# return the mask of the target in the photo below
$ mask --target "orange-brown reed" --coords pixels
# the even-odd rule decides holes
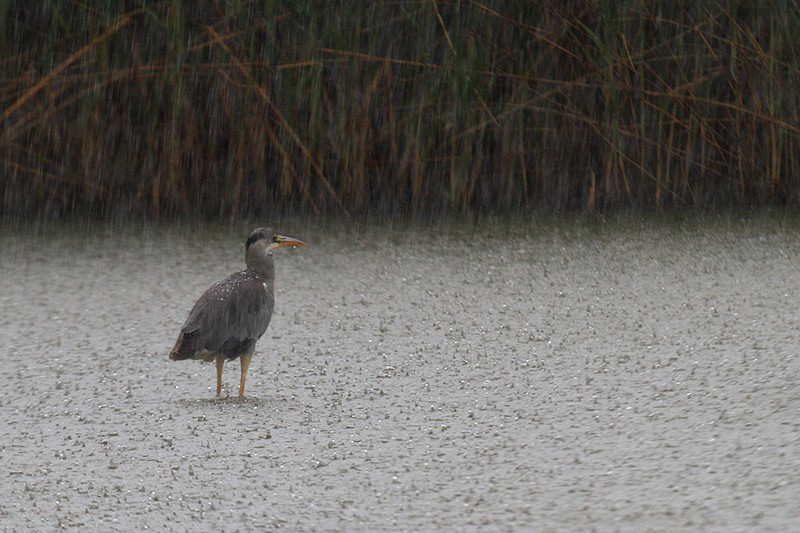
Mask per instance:
[[[252,216],[281,210],[357,214],[476,211],[665,209],[769,204],[800,205],[800,30],[800,9],[795,2],[777,0],[767,8],[747,1],[451,1],[447,0],[145,2],[90,3],[56,0],[49,2],[6,2],[0,9],[0,208],[4,216]]]

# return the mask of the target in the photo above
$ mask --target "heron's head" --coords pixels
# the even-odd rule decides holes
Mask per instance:
[[[283,247],[290,247],[307,246],[305,242],[292,238],[276,234],[272,228],[258,228],[252,232],[246,242],[246,252],[252,246],[258,246],[263,247],[267,253],[271,253],[275,249]]]

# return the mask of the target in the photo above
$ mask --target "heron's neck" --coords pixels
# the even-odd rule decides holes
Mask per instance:
[[[246,251],[246,265],[249,270],[252,270],[264,277],[270,286],[274,283],[274,263],[272,254],[271,254],[260,248],[252,246]]]

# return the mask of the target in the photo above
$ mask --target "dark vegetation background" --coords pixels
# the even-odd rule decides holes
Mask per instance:
[[[768,205],[799,206],[800,7],[793,1],[504,1],[388,0],[100,2],[6,0],[0,3],[0,202],[4,218],[251,217],[278,211],[359,215],[472,212],[664,210]]]

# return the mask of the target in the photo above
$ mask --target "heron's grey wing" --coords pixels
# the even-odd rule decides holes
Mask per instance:
[[[274,305],[274,296],[262,277],[252,272],[244,271],[232,275],[209,288],[196,303],[182,329],[184,333],[191,334],[201,337],[199,344],[208,351],[218,350],[223,344],[232,339],[241,341],[247,339],[257,340],[264,334],[269,323]]]

